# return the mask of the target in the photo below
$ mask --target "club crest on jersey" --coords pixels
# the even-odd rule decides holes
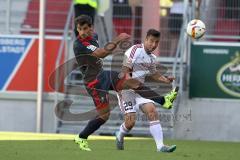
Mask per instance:
[[[93,51],[94,51],[98,48],[96,46],[92,45],[88,45],[87,48]]]

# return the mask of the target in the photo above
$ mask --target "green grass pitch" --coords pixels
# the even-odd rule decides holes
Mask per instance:
[[[90,140],[89,144],[93,151],[91,152],[84,152],[79,150],[77,145],[71,140],[27,140],[29,141],[21,140],[0,140],[0,160],[240,160],[240,143],[220,142],[194,141],[190,141],[168,140],[164,142],[167,144],[177,144],[177,150],[173,153],[160,153],[156,152],[154,140],[150,139],[142,139],[140,140],[125,140],[125,151],[119,151],[115,149],[115,140]]]

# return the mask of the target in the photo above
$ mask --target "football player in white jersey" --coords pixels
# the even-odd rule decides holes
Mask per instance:
[[[156,143],[157,151],[162,152],[172,152],[176,149],[176,145],[172,145],[170,146],[164,145],[163,140],[163,135],[161,125],[159,119],[158,113],[153,100],[147,99],[142,97],[133,90],[123,90],[118,93],[119,105],[121,110],[124,114],[124,121],[120,128],[116,133],[116,141],[117,149],[122,150],[124,149],[124,135],[128,133],[132,129],[135,124],[136,116],[136,112],[139,108],[148,118],[150,126],[150,132],[154,139]],[[174,77],[166,77],[157,72],[156,65],[156,57],[152,52],[156,49],[159,44],[160,38],[160,32],[154,29],[150,29],[147,33],[146,37],[143,44],[134,45],[129,49],[125,53],[125,57],[123,63],[123,71],[127,77],[135,78],[144,83],[146,75],[150,77],[156,82],[161,82],[170,84],[174,79]],[[177,95],[177,89],[175,88],[170,92],[171,98],[175,99]]]

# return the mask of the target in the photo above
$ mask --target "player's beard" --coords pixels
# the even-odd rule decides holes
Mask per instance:
[[[146,49],[146,51],[148,54],[152,54],[150,53],[152,52],[156,49],[154,48],[152,49]]]
[[[83,39],[89,36],[89,34],[83,34],[82,33],[81,38],[83,38]]]
[[[93,35],[93,32],[91,31],[88,32],[88,33],[80,35],[82,36],[80,37],[84,39],[85,38]]]

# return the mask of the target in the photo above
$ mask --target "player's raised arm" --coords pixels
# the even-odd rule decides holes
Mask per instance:
[[[157,72],[153,74],[148,76],[150,78],[152,78],[150,79],[156,82],[161,82],[169,84],[174,80],[176,79],[173,77],[168,77],[164,76]]]
[[[99,58],[103,58],[107,56],[112,53],[112,52],[121,41],[127,41],[130,37],[131,36],[125,33],[122,33],[116,37],[111,43],[110,41],[110,47],[113,47],[111,48],[107,48],[109,49],[103,48],[98,48],[91,54]]]

